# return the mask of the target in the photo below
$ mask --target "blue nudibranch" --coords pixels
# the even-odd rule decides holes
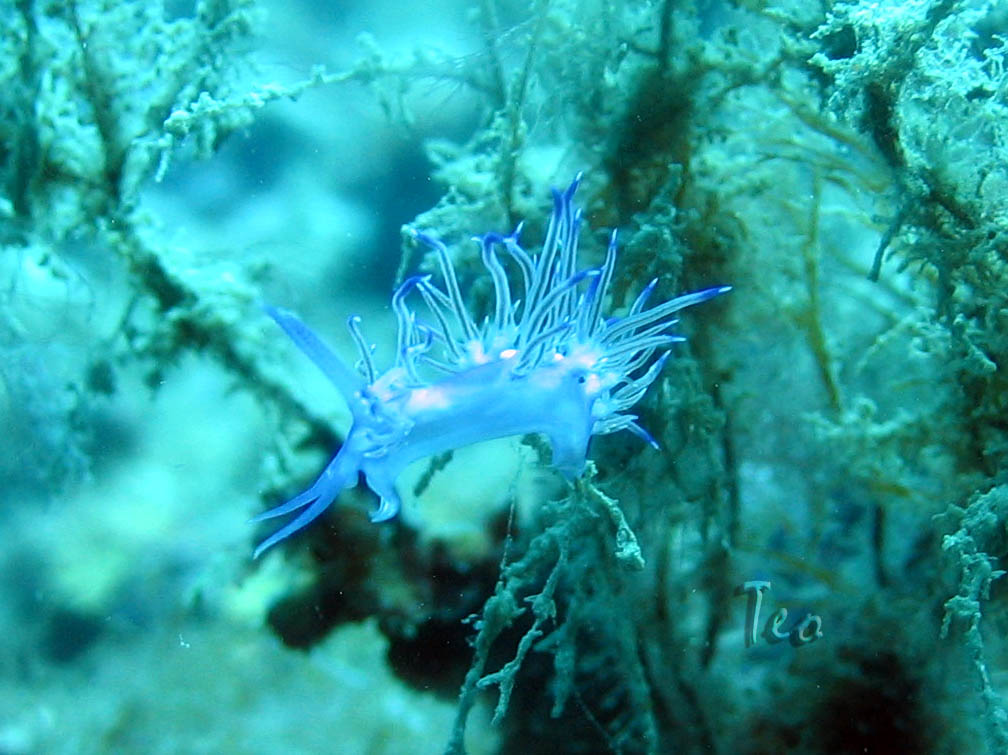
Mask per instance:
[[[686,294],[645,310],[657,278],[645,287],[624,316],[606,318],[600,314],[616,264],[616,235],[613,231],[602,267],[578,271],[577,259],[581,212],[572,205],[581,175],[563,192],[553,191],[554,206],[540,254],[530,254],[519,245],[520,224],[510,236],[490,233],[476,238],[496,295],[492,313],[478,325],[465,305],[447,248],[440,240],[411,228],[413,237],[435,251],[444,288],[434,285],[431,275],[411,276],[393,294],[392,306],[399,325],[394,366],[379,375],[355,315],[347,323],[361,356],[356,370],[347,365],[290,311],[267,307],[266,311],[339,390],[352,412],[352,425],[341,448],[312,486],[285,503],[255,517],[254,522],[302,511],[255,549],[254,557],[309,524],[362,475],[381,502],[370,518],[375,523],[393,518],[401,507],[395,484],[400,472],[416,460],[489,439],[532,433],[543,433],[552,445],[553,465],[571,480],[583,471],[590,437],[628,429],[656,448],[658,443],[626,411],[641,399],[668,359],[668,345],[685,339],[668,332],[678,321],[673,314],[731,289],[726,285]],[[498,252],[501,248],[515,262],[523,282],[522,299],[515,299]],[[434,321],[422,323],[406,301],[410,294],[418,294]]]

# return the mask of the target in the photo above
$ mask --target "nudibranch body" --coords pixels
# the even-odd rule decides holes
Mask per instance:
[[[312,486],[289,501],[257,516],[255,521],[301,512],[256,548],[254,557],[309,524],[362,475],[381,502],[370,518],[376,523],[396,516],[401,504],[395,485],[400,472],[416,460],[485,440],[531,433],[543,433],[552,445],[552,464],[570,479],[583,470],[591,436],[629,430],[657,448],[655,441],[626,411],[639,401],[660,372],[669,354],[667,347],[683,338],[669,332],[678,321],[674,313],[731,289],[726,285],[686,294],[645,310],[658,279],[646,286],[623,317],[603,317],[602,308],[616,263],[616,236],[613,232],[602,267],[578,271],[577,259],[581,212],[572,205],[580,174],[564,192],[553,190],[554,206],[540,254],[531,255],[519,245],[520,226],[508,236],[490,233],[476,238],[494,289],[494,309],[479,326],[464,303],[449,253],[443,243],[427,234],[411,229],[413,237],[434,250],[444,287],[435,286],[430,275],[410,277],[395,291],[391,304],[399,325],[394,365],[384,373],[377,373],[356,316],[350,318],[349,329],[362,357],[356,370],[346,364],[291,312],[267,307],[267,312],[334,384],[351,409],[352,425],[341,448]],[[514,297],[498,251],[502,249],[519,269],[523,286],[520,300]],[[422,323],[406,302],[409,295],[420,296],[432,320]]]

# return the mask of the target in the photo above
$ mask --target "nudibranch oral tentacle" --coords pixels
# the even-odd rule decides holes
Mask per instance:
[[[493,285],[494,307],[479,325],[466,306],[448,249],[439,239],[410,227],[409,235],[435,252],[443,289],[428,274],[410,277],[396,290],[391,301],[398,328],[394,365],[378,373],[355,315],[347,324],[361,357],[356,369],[347,365],[291,312],[266,306],[266,311],[333,383],[351,409],[352,425],[341,448],[312,486],[285,503],[258,515],[253,522],[299,513],[255,549],[254,557],[309,524],[362,474],[369,488],[379,496],[380,505],[370,516],[376,522],[393,518],[401,507],[395,484],[400,474],[411,462],[485,440],[531,433],[545,434],[553,449],[553,465],[570,479],[582,473],[591,436],[628,430],[657,449],[657,441],[626,412],[642,398],[669,358],[668,346],[684,339],[668,331],[677,323],[676,312],[731,290],[727,285],[686,294],[645,310],[658,279],[644,287],[624,316],[603,317],[602,310],[617,262],[616,232],[612,233],[602,267],[577,270],[581,213],[572,202],[581,178],[580,173],[563,193],[556,190],[542,250],[533,256],[519,245],[520,224],[509,236],[492,233],[474,237]],[[512,291],[498,248],[520,269],[522,282],[521,297]],[[434,320],[424,324],[407,300],[417,295]]]

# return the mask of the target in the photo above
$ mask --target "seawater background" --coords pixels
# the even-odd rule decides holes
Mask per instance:
[[[1004,595],[1001,582],[963,577],[967,562],[1005,569],[1006,540],[998,423],[1000,288],[1007,175],[986,165],[1006,148],[991,113],[1004,104],[1004,74],[996,64],[998,4],[956,3],[928,14],[934,3],[835,5],[836,24],[815,38],[825,9],[786,6],[796,50],[778,41],[784,24],[767,8],[703,3],[582,7],[551,6],[547,30],[557,57],[534,70],[518,164],[521,213],[533,233],[548,205],[546,189],[586,169],[586,260],[597,259],[601,230],[621,227],[626,287],[636,290],[657,273],[671,286],[736,285],[725,303],[685,313],[683,328],[693,338],[643,411],[666,450],[656,456],[629,437],[597,442],[593,456],[626,475],[608,480],[640,536],[648,569],[625,583],[626,600],[593,619],[596,627],[634,621],[655,715],[679,751],[996,751],[1004,675]],[[111,251],[81,229],[58,238],[36,232],[5,194],[2,397],[0,612],[0,752],[441,752],[453,725],[454,700],[408,684],[391,671],[378,617],[343,622],[306,650],[287,648],[265,622],[270,606],[313,578],[320,567],[298,542],[251,563],[256,534],[248,518],[310,480],[326,459],[316,443],[296,449],[304,430],[199,345],[133,359],[122,345],[124,321],[139,346],[163,317]],[[358,313],[381,356],[395,338],[388,302],[400,261],[400,227],[434,206],[452,184],[467,196],[494,195],[493,140],[465,148],[435,171],[424,152],[431,139],[463,143],[485,126],[486,99],[447,75],[412,81],[401,102],[395,85],[332,84],[269,104],[203,161],[184,145],[160,182],[146,181],[138,194],[137,231],[200,290],[225,292],[202,315],[232,323],[276,380],[340,432],[349,420],[335,393],[255,305],[262,300],[294,309],[344,356],[353,353],[343,322]],[[396,2],[341,6],[263,2],[246,75],[251,83],[300,81],[319,63],[338,72],[368,53],[354,38],[368,30],[391,64],[407,71],[415,48],[437,47],[461,72],[487,55],[477,9],[445,2],[421,14]],[[529,511],[543,495],[531,451],[511,442],[460,454],[405,513],[427,540],[494,563],[487,519],[513,498]],[[730,589],[750,579],[771,579],[761,624],[776,607],[823,616],[824,638],[806,647],[741,643],[746,601]],[[481,707],[469,727],[471,752],[515,751],[586,751],[566,721],[545,730],[491,727]],[[531,10],[500,5],[497,44],[510,74],[520,69]],[[688,43],[657,85],[642,72],[669,18],[677,41],[691,35],[710,60],[690,59]],[[960,591],[984,607],[978,636],[958,618],[940,640],[945,601]],[[511,720],[550,723],[529,687],[549,685],[535,677],[517,688]],[[975,549],[942,550],[942,537],[960,529],[959,509],[991,510],[970,530]],[[620,734],[582,673],[583,707],[601,719],[600,749]],[[486,230],[449,204],[439,217],[455,241]],[[878,284],[865,278],[887,233],[895,236]],[[990,686],[982,696],[973,654],[979,635]],[[937,39],[901,58],[901,32]],[[940,78],[942,70],[973,85],[957,94]],[[822,72],[879,53],[840,72],[831,89]],[[920,220],[925,195],[936,208],[931,226]],[[623,743],[627,752],[656,751],[655,742]],[[616,49],[594,76],[591,56]],[[990,224],[989,248],[969,240]],[[857,95],[872,101],[858,122]],[[969,40],[962,57],[946,40]],[[192,12],[175,2],[168,16]]]

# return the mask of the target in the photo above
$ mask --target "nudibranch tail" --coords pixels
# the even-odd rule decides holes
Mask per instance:
[[[376,369],[356,316],[347,323],[360,355],[356,369],[347,366],[302,322],[285,310],[266,307],[266,311],[335,385],[351,409],[353,423],[338,454],[311,488],[289,501],[256,517],[256,521],[299,512],[295,518],[255,548],[255,556],[310,523],[362,475],[381,502],[370,518],[379,522],[396,516],[400,503],[394,484],[404,468],[416,460],[488,439],[536,433],[547,436],[553,450],[553,465],[570,478],[582,473],[591,436],[628,430],[657,449],[658,443],[627,411],[642,398],[669,358],[669,346],[685,339],[673,332],[679,311],[731,290],[722,285],[691,293],[645,308],[659,281],[652,279],[622,316],[603,316],[617,261],[617,233],[612,232],[601,267],[578,269],[578,253],[582,214],[572,203],[581,178],[580,173],[564,192],[553,190],[553,206],[541,252],[532,255],[520,246],[521,223],[511,234],[488,233],[474,238],[493,287],[493,303],[480,321],[468,309],[448,248],[437,237],[410,227],[408,233],[434,253],[440,274],[440,286],[429,274],[409,277],[391,297],[397,332],[394,365],[383,373]],[[518,268],[521,288],[513,291],[504,260]],[[411,297],[420,299],[431,321],[426,322],[410,304]]]

